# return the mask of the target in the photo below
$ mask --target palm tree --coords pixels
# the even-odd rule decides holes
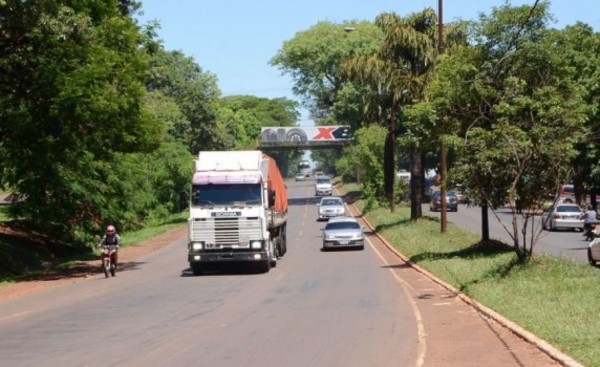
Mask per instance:
[[[420,12],[403,18],[393,13],[383,13],[376,17],[375,24],[383,30],[384,36],[383,44],[378,53],[372,56],[359,56],[343,62],[342,69],[349,79],[370,87],[371,93],[366,95],[365,120],[383,124],[387,129],[385,147],[384,170],[385,190],[390,200],[391,213],[395,211],[395,193],[394,189],[395,167],[395,144],[398,133],[404,131],[402,127],[402,112],[405,107],[423,99],[426,88],[431,78],[433,67],[437,56],[436,39],[436,14],[430,7]],[[422,216],[421,205],[423,173],[422,160],[422,147],[417,138],[410,148],[411,184],[411,219],[417,219]]]

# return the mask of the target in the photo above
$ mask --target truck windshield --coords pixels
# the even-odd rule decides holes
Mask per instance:
[[[256,206],[261,204],[261,184],[204,184],[202,185],[192,185],[192,205],[195,206]]]

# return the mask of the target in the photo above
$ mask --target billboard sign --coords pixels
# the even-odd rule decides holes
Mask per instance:
[[[345,144],[352,140],[349,126],[307,126],[303,127],[263,127],[261,131],[262,146],[301,146],[330,145],[338,145]]]

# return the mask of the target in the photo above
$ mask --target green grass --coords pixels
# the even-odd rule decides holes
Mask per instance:
[[[600,316],[600,271],[584,263],[551,256],[537,256],[528,261],[519,261],[510,247],[498,242],[481,243],[479,234],[463,230],[448,222],[446,234],[440,234],[440,221],[424,213],[424,218],[417,221],[410,221],[410,207],[398,206],[394,214],[387,208],[378,208],[365,213],[365,217],[388,242],[417,265],[427,270],[472,298],[503,315],[532,333],[542,338],[586,366],[600,366],[600,320],[595,318]],[[359,192],[357,185],[343,185],[345,192]],[[356,199],[355,204],[362,212],[365,206],[364,200]]]
[[[123,246],[125,247],[137,244],[145,240],[156,236],[187,223],[187,221],[189,214],[186,210],[184,212],[174,215],[167,219],[152,223],[148,223],[145,227],[139,230],[120,234],[122,238]]]

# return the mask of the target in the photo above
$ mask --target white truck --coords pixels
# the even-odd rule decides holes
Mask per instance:
[[[189,226],[188,261],[194,275],[199,275],[210,266],[228,263],[249,263],[257,265],[260,271],[267,272],[277,264],[277,259],[286,253],[287,197],[286,187],[275,160],[259,151],[201,151],[195,163],[195,171],[193,175],[190,205]]]

